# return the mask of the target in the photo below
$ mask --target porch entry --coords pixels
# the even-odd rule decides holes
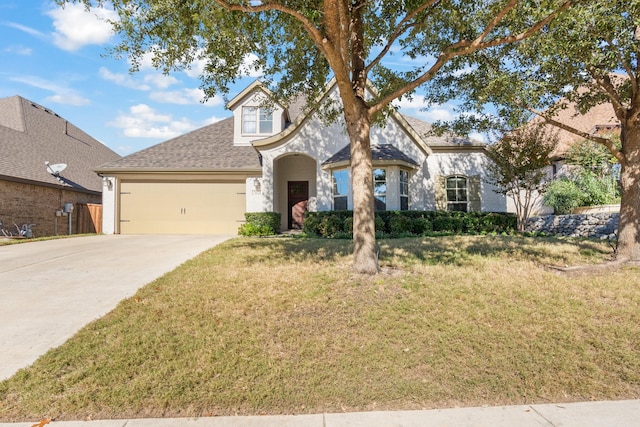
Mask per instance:
[[[305,213],[308,209],[309,189],[309,181],[288,181],[287,185],[288,191],[287,190],[288,196],[288,229],[302,229]]]

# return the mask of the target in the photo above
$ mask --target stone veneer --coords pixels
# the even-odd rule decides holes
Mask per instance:
[[[590,214],[552,215],[533,217],[528,220],[526,230],[530,232],[541,232],[563,236],[576,237],[587,237],[612,240],[617,239],[617,232],[619,221],[619,213],[592,213]]]

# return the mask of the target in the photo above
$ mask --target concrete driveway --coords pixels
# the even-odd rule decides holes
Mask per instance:
[[[22,368],[28,366],[49,349],[60,345],[88,323],[108,313],[123,299],[131,296],[141,287],[173,269],[177,266],[232,236],[142,236],[100,235],[29,243],[5,246],[0,246],[0,380],[8,378]]]

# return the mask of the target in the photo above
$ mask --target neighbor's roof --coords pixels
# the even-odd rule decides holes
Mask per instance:
[[[19,96],[0,99],[0,160],[0,179],[50,186],[63,186],[81,191],[102,192],[101,178],[94,172],[94,168],[100,164],[118,159],[119,155],[51,110]],[[68,165],[60,174],[60,181],[47,171],[46,161],[52,164],[64,163]]]
[[[261,166],[258,152],[251,146],[234,146],[233,117],[230,117],[132,154],[115,161],[100,166],[97,171],[104,172],[149,171],[175,171],[179,170],[190,171],[232,171],[261,170]]]
[[[568,104],[566,108],[559,110],[552,118],[557,121],[570,126],[578,130],[591,134],[598,134],[614,132],[619,132],[620,123],[614,112],[613,107],[610,103],[605,103],[594,106],[584,114],[578,114],[575,104]],[[559,129],[551,124],[546,126],[553,131],[558,131],[558,143],[551,157],[562,157],[567,151],[571,145],[584,139],[584,138],[573,133]],[[536,118],[532,122],[538,122],[541,120]]]

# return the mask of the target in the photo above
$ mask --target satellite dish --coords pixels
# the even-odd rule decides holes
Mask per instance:
[[[51,174],[55,176],[59,175],[62,171],[66,169],[67,165],[67,164],[63,163],[53,164],[48,164],[48,162],[45,162],[45,163],[47,167],[47,171]]]

